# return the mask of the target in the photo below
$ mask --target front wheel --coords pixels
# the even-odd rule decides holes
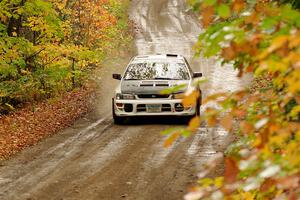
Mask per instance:
[[[125,120],[121,117],[115,116],[113,116],[114,124],[119,125],[120,125],[124,124]]]
[[[115,124],[119,125],[124,124],[125,120],[125,118],[124,117],[120,117],[115,114],[114,101],[114,99],[112,99],[112,109],[114,124]]]

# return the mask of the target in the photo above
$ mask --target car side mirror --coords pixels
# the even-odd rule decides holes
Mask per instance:
[[[202,73],[200,72],[194,72],[193,74],[193,78],[197,78],[202,77]]]
[[[123,79],[122,78],[121,74],[114,74],[112,75],[113,79],[119,80]]]

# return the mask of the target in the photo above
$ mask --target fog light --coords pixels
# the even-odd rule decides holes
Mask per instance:
[[[175,111],[177,112],[181,112],[185,109],[184,108],[183,104],[179,103],[176,103],[175,106]]]
[[[133,105],[131,104],[124,104],[124,108],[125,112],[132,112],[133,110]]]

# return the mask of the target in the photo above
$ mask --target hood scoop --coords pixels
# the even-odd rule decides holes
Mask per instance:
[[[142,82],[140,83],[140,87],[169,87],[170,85],[169,83],[165,82],[150,82],[146,81],[148,82]]]
[[[182,84],[187,82],[181,82],[169,80],[146,80],[140,81],[136,80],[138,81],[122,81],[121,84],[121,88],[120,88],[122,93],[129,93],[129,94],[133,93],[137,95],[140,94],[160,94],[161,91],[169,87],[171,87],[177,84]]]

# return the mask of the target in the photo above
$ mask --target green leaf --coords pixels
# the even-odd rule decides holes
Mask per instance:
[[[177,128],[169,128],[167,129],[162,131],[161,134],[162,135],[168,135],[173,133],[174,132],[180,130]]]
[[[192,132],[186,129],[182,129],[184,130],[181,130],[181,135],[184,137],[189,137],[192,133]]]
[[[225,4],[221,4],[217,9],[217,12],[220,17],[224,18],[228,18],[230,16],[231,12],[229,6]]]
[[[216,0],[204,0],[203,3],[207,5],[211,5],[209,6],[214,5],[216,4]]]
[[[265,18],[262,22],[261,27],[266,30],[274,28],[274,26],[278,23],[276,19],[269,17],[270,18]]]
[[[199,86],[209,81],[207,80],[209,79],[202,77],[200,78],[193,83],[194,86]]]
[[[14,108],[11,104],[7,103],[3,104],[10,110],[14,110]]]
[[[186,84],[182,84],[180,85],[179,85],[169,88],[166,89],[161,91],[160,93],[163,94],[170,94],[178,92],[179,90],[185,88],[186,86]]]

